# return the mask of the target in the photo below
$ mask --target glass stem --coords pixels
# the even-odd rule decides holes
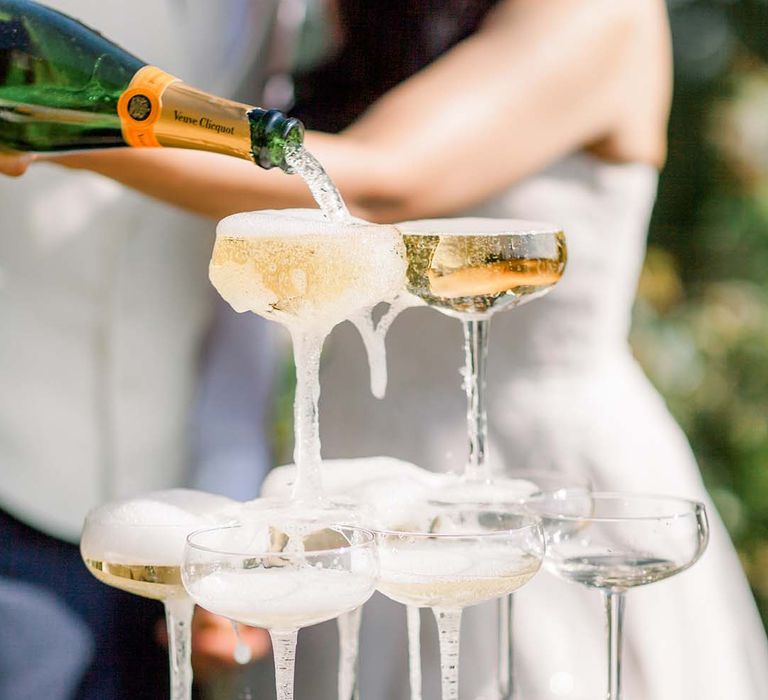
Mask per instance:
[[[465,340],[465,355],[464,386],[467,398],[467,423],[469,443],[469,457],[465,472],[466,480],[476,482],[490,482],[490,475],[486,460],[487,419],[485,401],[486,377],[486,366],[489,323],[488,319],[464,319],[463,324]]]
[[[276,694],[277,700],[293,700],[294,692],[294,677],[296,644],[298,631],[280,632],[269,630],[273,648],[275,672]]]
[[[498,599],[498,630],[499,636],[498,659],[498,687],[500,700],[512,700],[515,695],[514,679],[513,628],[513,596],[510,594]]]
[[[359,690],[357,681],[358,673],[358,649],[359,633],[361,621],[362,606],[338,617],[337,622],[340,649],[338,675],[338,700],[359,700]]]
[[[320,391],[319,375],[320,359],[324,337],[313,333],[291,332],[296,370],[296,386],[294,404],[294,433],[295,437],[294,462],[297,468],[292,498],[306,500],[316,499],[321,491],[321,464],[318,407]]]
[[[420,647],[420,610],[417,606],[406,606],[407,612],[408,645],[409,655],[409,672],[411,700],[421,700],[422,696],[421,660]]]
[[[192,683],[191,650],[191,626],[194,604],[189,597],[180,597],[164,601],[168,637],[169,653],[171,700],[191,700]]]
[[[462,609],[455,609],[436,608],[433,610],[438,628],[442,685],[442,700],[458,700],[459,678],[459,656],[460,626]]]
[[[607,619],[608,667],[608,684],[607,700],[621,700],[621,663],[622,641],[622,624],[624,609],[624,599],[625,593],[621,591],[605,590],[604,595],[604,600]]]

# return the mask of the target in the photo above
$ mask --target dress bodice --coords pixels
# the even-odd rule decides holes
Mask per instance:
[[[566,271],[560,283],[545,297],[507,313],[496,314],[492,321],[492,337],[505,344],[505,356],[510,365],[526,372],[533,366],[551,368],[589,364],[608,353],[625,350],[631,319],[631,310],[644,253],[647,227],[656,191],[657,173],[652,166],[639,163],[611,164],[585,153],[576,153],[521,182],[476,209],[473,214],[492,217],[521,217],[552,222],[565,230],[568,253]]]

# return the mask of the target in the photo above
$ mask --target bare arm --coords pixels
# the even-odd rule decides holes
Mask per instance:
[[[425,69],[384,96],[346,131],[336,136],[309,132],[306,145],[321,161],[337,183],[353,211],[374,220],[387,221],[455,212],[485,199],[565,153],[608,137],[623,112],[624,59],[635,24],[635,0],[504,0],[480,30]],[[156,152],[138,151],[84,154],[63,159],[70,166],[91,168],[144,192],[189,209],[215,217],[246,209],[310,205],[309,194],[298,178],[258,171],[251,164],[213,155],[170,149]]]

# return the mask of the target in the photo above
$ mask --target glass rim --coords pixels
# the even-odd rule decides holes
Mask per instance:
[[[686,498],[661,494],[638,493],[607,491],[596,491],[585,494],[592,501],[612,501],[651,502],[677,504],[679,508],[671,512],[653,515],[615,515],[611,516],[587,515],[573,515],[542,511],[530,510],[540,517],[563,521],[620,522],[673,520],[693,515],[702,512],[706,513],[706,507],[703,502]],[[558,493],[554,490],[541,491],[531,496],[523,502],[523,507],[527,506],[536,499],[542,499],[549,494]]]
[[[277,556],[293,559],[299,557],[306,558],[350,551],[375,544],[375,535],[371,529],[353,525],[341,524],[328,524],[318,529],[349,530],[362,533],[368,536],[367,541],[356,543],[350,543],[344,546],[298,552],[289,552],[269,550],[243,552],[225,550],[218,548],[197,544],[191,540],[196,536],[224,530],[233,530],[245,527],[246,523],[239,522],[232,524],[215,527],[199,529],[189,533],[185,539],[185,546],[203,552],[232,557],[258,557]]]
[[[394,227],[403,235],[435,236],[501,236],[506,235],[515,236],[564,235],[563,227],[549,222],[531,220],[489,217],[447,217],[445,218],[429,218],[403,221],[394,223]],[[463,226],[466,221],[466,229],[455,230],[456,225]],[[434,226],[428,230],[420,230],[420,226]],[[489,230],[482,230],[483,226],[477,223],[482,222],[487,226]],[[454,230],[445,230],[450,227]]]
[[[332,221],[327,219],[318,208],[309,208],[293,207],[282,209],[270,209],[236,212],[219,219],[216,226],[216,237],[246,240],[318,237],[334,236],[343,233],[359,235],[361,227],[390,234],[393,228],[392,224],[382,224],[366,221],[358,217],[351,216],[343,221]],[[246,233],[234,233],[228,230],[238,224],[249,229]],[[313,230],[306,231],[303,227],[308,227]]]
[[[493,537],[507,537],[511,535],[522,534],[526,531],[533,530],[542,530],[541,517],[524,511],[516,514],[530,520],[527,524],[519,527],[487,531],[475,531],[444,533],[432,533],[413,531],[394,530],[383,528],[369,528],[375,537],[407,537],[423,539],[457,540]]]
[[[563,478],[563,484],[558,488],[543,488],[538,485],[535,480],[536,478],[558,480],[562,475],[555,473],[550,473],[546,471],[533,469],[528,470],[522,469],[509,474],[504,473],[498,481],[503,486],[506,481],[511,481],[518,480],[531,482],[537,489],[536,494],[544,492],[569,491],[584,490],[592,492],[592,481],[589,477],[580,475],[571,477]]]

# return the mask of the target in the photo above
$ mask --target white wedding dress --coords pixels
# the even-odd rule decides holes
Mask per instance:
[[[629,592],[625,620],[624,681],[627,700],[765,700],[768,696],[768,646],[752,597],[725,529],[709,502],[687,440],[633,358],[627,341],[631,308],[645,248],[646,229],[656,190],[657,171],[643,164],[610,164],[580,152],[564,159],[470,213],[483,216],[526,218],[557,222],[566,230],[569,260],[564,280],[545,298],[495,316],[491,322],[488,382],[489,455],[497,470],[542,469],[588,475],[596,489],[660,493],[705,500],[710,507],[711,541],[700,563],[678,577]],[[463,361],[461,324],[429,309],[406,310],[393,324],[388,338],[389,388],[383,402],[370,397],[363,346],[349,323],[336,329],[324,347],[320,417],[324,458],[391,455],[436,470],[461,470],[466,453],[465,401],[458,371]],[[601,595],[543,573],[516,595],[515,644],[516,668],[521,700],[596,700],[605,694],[606,656]],[[409,697],[404,609],[378,595],[365,607],[362,636],[361,683],[363,700],[399,700]],[[492,697],[496,652],[495,603],[465,611],[462,641],[461,698]],[[297,697],[335,697],[335,624],[302,631],[297,669]],[[435,626],[422,614],[425,698],[439,698],[439,670]]]

